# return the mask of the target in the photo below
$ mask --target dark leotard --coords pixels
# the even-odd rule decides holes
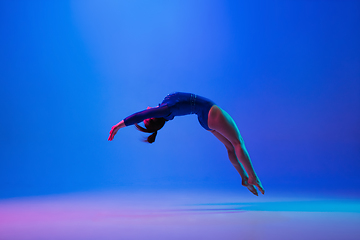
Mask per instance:
[[[208,114],[210,109],[215,103],[208,99],[194,94],[188,93],[177,92],[168,95],[164,98],[163,102],[156,108],[152,108],[138,112],[125,118],[124,122],[126,126],[141,122],[146,119],[151,118],[158,118],[162,117],[168,120],[172,120],[175,116],[179,116],[191,114],[197,114],[199,122],[203,128],[207,130],[211,130],[208,125]]]

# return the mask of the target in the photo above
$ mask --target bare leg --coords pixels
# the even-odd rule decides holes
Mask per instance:
[[[249,177],[248,184],[257,186],[260,191],[264,194],[264,190],[259,179],[256,174],[251,162],[250,158],[245,146],[244,142],[236,125],[234,121],[229,114],[216,105],[213,105],[209,112],[208,119],[208,123],[209,127],[219,133],[229,141],[232,145],[235,151],[236,156],[239,161],[244,167]]]
[[[224,144],[227,150],[229,159],[232,164],[238,172],[240,175],[242,179],[242,184],[243,186],[247,186],[248,184],[248,176],[244,169],[242,165],[238,160],[236,156],[235,150],[233,146],[230,141],[223,136],[218,132],[214,130],[211,130],[211,131],[214,135],[216,137]]]

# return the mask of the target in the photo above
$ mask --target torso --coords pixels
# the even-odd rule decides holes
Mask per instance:
[[[207,124],[209,110],[215,103],[209,99],[190,93],[179,92],[175,92],[167,95],[164,99],[160,106],[167,105],[170,110],[170,114],[164,118],[167,120],[172,120],[175,116],[179,116],[191,114],[198,114],[198,119],[200,123],[206,130],[210,130]]]

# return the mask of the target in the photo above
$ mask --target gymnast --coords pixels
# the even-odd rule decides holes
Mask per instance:
[[[209,131],[224,144],[228,152],[228,156],[231,162],[242,178],[242,185],[248,188],[253,194],[258,196],[258,192],[254,186],[256,186],[263,195],[265,190],[256,174],[245,146],[244,141],[234,121],[231,116],[212,101],[206,98],[190,93],[176,92],[166,96],[163,101],[159,106],[152,108],[149,107],[145,110],[138,112],[127,117],[112,127],[108,140],[112,141],[118,130],[126,126],[135,125],[137,129],[143,132],[152,133],[145,142],[154,143],[157,133],[157,131],[161,129],[168,120],[172,120],[175,116],[179,116],[191,114],[197,114],[200,125],[204,128]],[[143,121],[145,129],[137,124]]]

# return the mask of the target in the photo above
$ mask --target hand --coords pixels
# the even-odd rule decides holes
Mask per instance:
[[[261,182],[257,176],[256,176],[251,177],[250,175],[248,182],[247,188],[254,194],[258,196],[258,194],[256,188],[253,186],[256,186],[263,195],[265,193],[265,191],[261,183]]]
[[[119,129],[125,126],[124,121],[122,121],[112,127],[109,133],[110,135],[108,139],[108,141],[112,141],[114,137]]]
[[[112,141],[115,135],[120,128],[119,127],[117,123],[116,125],[114,125],[111,129],[109,133],[110,135],[108,139],[108,141]]]

